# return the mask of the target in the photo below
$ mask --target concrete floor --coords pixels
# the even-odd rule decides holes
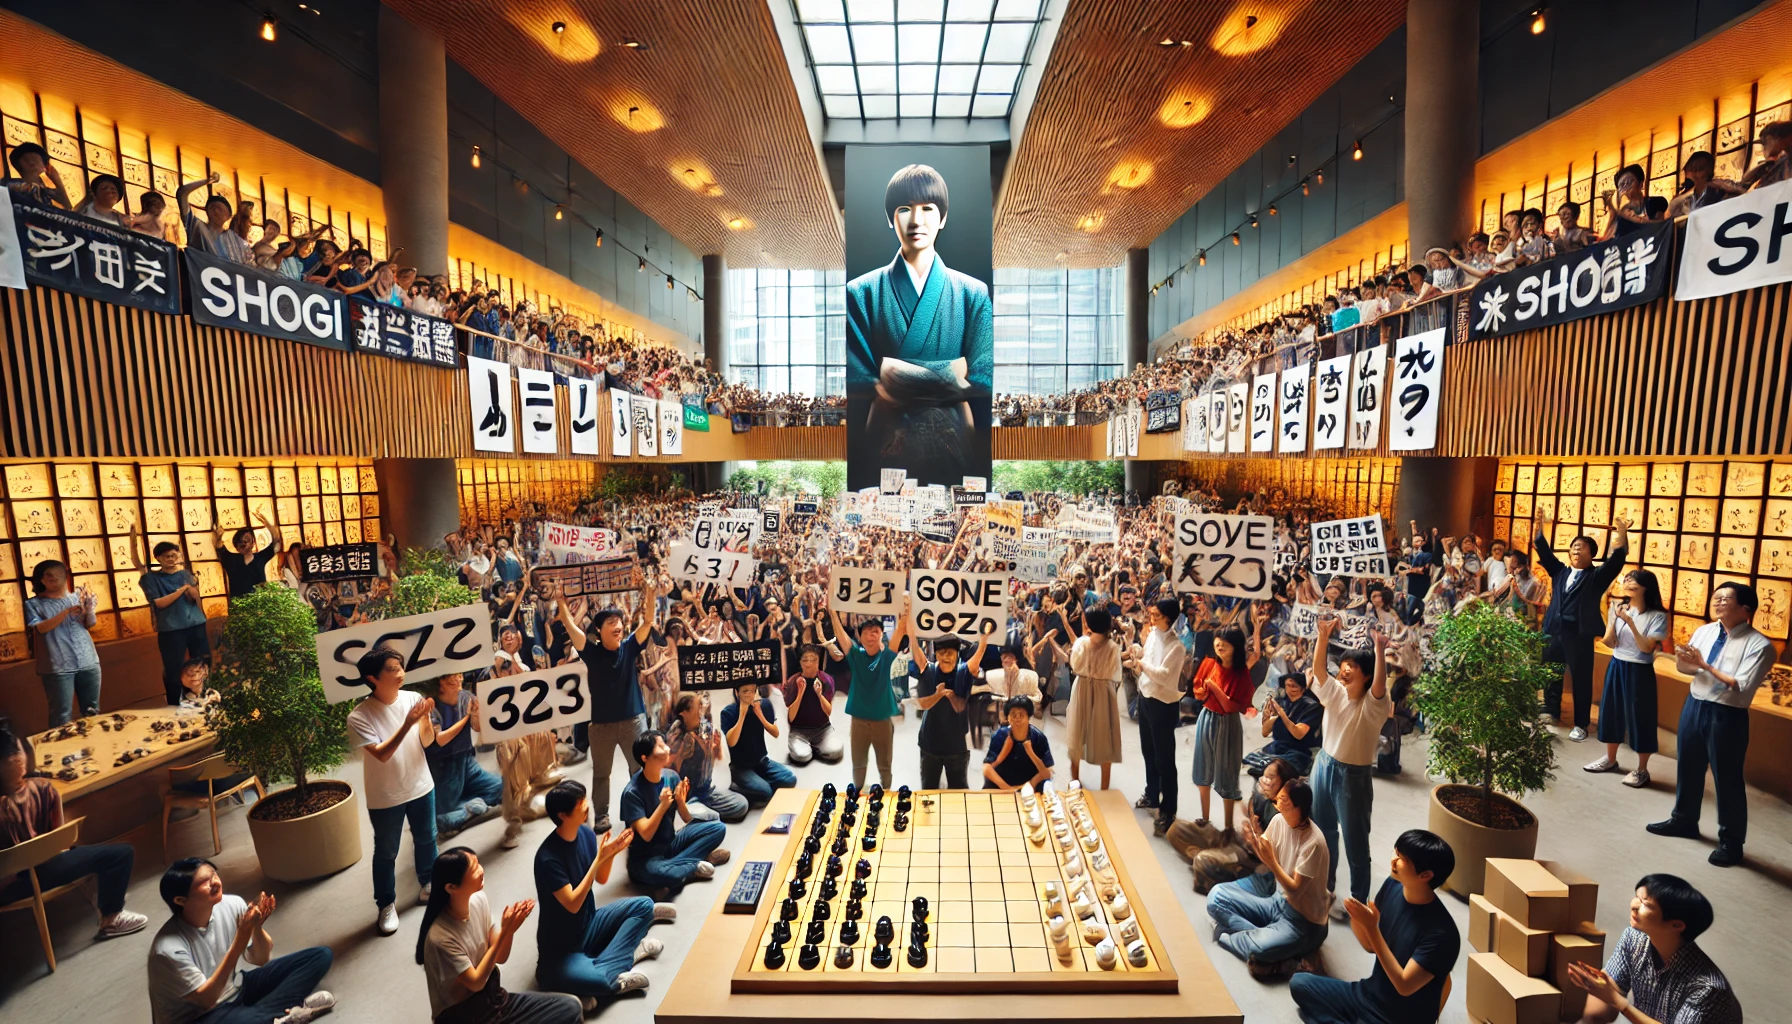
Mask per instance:
[[[1712,843],[1649,837],[1642,824],[1665,817],[1672,802],[1673,761],[1657,756],[1652,789],[1629,791],[1615,775],[1588,776],[1579,767],[1596,756],[1596,744],[1563,742],[1553,789],[1526,799],[1542,821],[1538,855],[1561,862],[1601,883],[1598,923],[1613,938],[1624,928],[1632,885],[1649,871],[1679,874],[1703,890],[1717,908],[1717,923],[1700,944],[1727,973],[1751,1021],[1792,1020],[1783,1003],[1782,957],[1762,940],[1781,934],[1792,911],[1792,814],[1783,800],[1750,790],[1751,828],[1747,866],[1723,871],[1704,862]],[[424,979],[412,956],[422,911],[404,896],[415,891],[407,839],[399,861],[402,931],[390,939],[377,936],[366,861],[330,878],[303,885],[272,884],[260,876],[241,810],[231,806],[220,818],[225,851],[216,858],[230,892],[248,896],[265,887],[281,904],[268,925],[280,953],[319,943],[332,947],[337,960],[324,985],[338,996],[337,1020],[406,1023],[429,1019]],[[71,895],[50,907],[60,970],[46,972],[29,913],[0,918],[0,1004],[7,1019],[51,1024],[148,1020],[144,965],[150,936],[167,915],[156,894],[158,838],[147,831],[134,836],[140,856],[128,906],[152,916],[151,928],[132,937],[96,943],[91,908]],[[714,881],[692,884],[678,900],[680,921],[653,929],[666,946],[661,960],[643,965],[653,986],[600,1012],[610,1024],[646,1024],[690,947],[702,919],[726,892],[736,866],[730,864]],[[1203,897],[1193,893],[1188,868],[1160,841],[1157,855],[1213,961],[1249,1022],[1296,1022],[1284,984],[1259,985],[1231,955],[1211,944]],[[1372,845],[1378,871],[1400,830],[1426,825],[1429,783],[1423,778],[1424,740],[1408,738],[1405,776],[1378,779]],[[533,896],[531,866],[534,848],[549,828],[545,821],[530,823],[521,849],[499,850],[503,822],[492,820],[454,840],[480,852],[494,903]],[[1324,965],[1334,976],[1354,978],[1367,974],[1371,960],[1338,925],[1323,948]],[[504,977],[513,990],[533,986],[533,917],[518,938]],[[207,854],[209,830],[203,817],[176,824],[169,852],[175,856]],[[913,714],[899,724],[895,770],[898,782],[919,779]],[[1114,768],[1112,784],[1131,795],[1142,785],[1136,733],[1127,722],[1125,761]],[[815,764],[797,771],[803,787],[850,781],[849,767]],[[1467,942],[1443,1021],[1463,1022]],[[632,894],[624,873],[618,869],[599,899]],[[730,828],[730,846],[738,849],[759,815]],[[1056,749],[1062,746],[1065,722],[1056,717],[1043,724]],[[1179,730],[1184,772],[1192,759],[1192,729]],[[1445,896],[1455,918],[1466,929],[1467,903]],[[1194,794],[1184,775],[1182,814],[1194,815]],[[337,776],[359,785],[359,760],[346,765]],[[1707,836],[1716,830],[1709,798],[1705,822]],[[363,819],[363,849],[371,851],[371,835]],[[732,963],[737,950],[712,951]],[[1672,736],[1664,733],[1664,753],[1672,753]],[[1141,828],[1150,828],[1146,812],[1137,812]],[[571,770],[588,780],[583,764]]]

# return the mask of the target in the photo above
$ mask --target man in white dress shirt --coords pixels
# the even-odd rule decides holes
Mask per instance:
[[[1138,673],[1139,699],[1137,717],[1146,775],[1145,792],[1134,806],[1157,810],[1153,834],[1163,837],[1176,819],[1178,788],[1175,730],[1178,723],[1181,696],[1181,672],[1187,652],[1172,627],[1181,611],[1175,598],[1167,598],[1150,605],[1146,614],[1150,631],[1143,645],[1135,645],[1125,654],[1126,665]]]
[[[1676,647],[1677,666],[1693,677],[1678,725],[1676,801],[1669,819],[1646,826],[1652,834],[1697,839],[1707,767],[1715,781],[1719,843],[1708,859],[1714,866],[1727,867],[1741,864],[1748,823],[1744,768],[1749,735],[1749,706],[1775,659],[1774,644],[1749,623],[1759,604],[1755,590],[1747,584],[1731,581],[1720,584],[1712,595],[1712,609],[1718,618],[1694,631],[1689,643]]]

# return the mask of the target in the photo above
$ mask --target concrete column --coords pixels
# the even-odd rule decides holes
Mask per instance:
[[[727,267],[725,259],[720,253],[703,255],[703,343],[705,356],[718,373],[727,378],[731,369],[729,361],[727,299]]]
[[[378,481],[382,529],[396,537],[395,550],[401,553],[406,548],[444,548],[443,536],[460,528],[459,493],[455,458],[391,458],[373,460]]]
[[[1480,0],[1409,0],[1406,25],[1405,192],[1409,221],[1409,237],[1415,260],[1430,246],[1448,246],[1475,231],[1474,168],[1480,150],[1478,76],[1480,29]]]
[[[1150,337],[1150,293],[1149,250],[1145,248],[1131,248],[1127,254],[1124,306],[1125,341],[1125,364],[1122,371],[1129,373],[1140,363],[1148,361]]]
[[[1460,537],[1471,530],[1484,538],[1492,535],[1492,500],[1499,460],[1494,458],[1403,457],[1395,501],[1395,528],[1404,537],[1411,521],[1416,520],[1422,528],[1438,527],[1444,536]]]
[[[389,251],[403,246],[402,264],[416,266],[423,275],[445,273],[448,267],[448,139],[445,50],[443,41],[383,5],[379,9],[378,38],[380,131],[379,160]]]

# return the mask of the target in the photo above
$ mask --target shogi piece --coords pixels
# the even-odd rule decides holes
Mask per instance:
[[[1546,980],[1527,976],[1516,970],[1495,953],[1477,953],[1469,957],[1466,998],[1468,1019],[1489,1024],[1557,1024],[1561,1007],[1561,991]]]
[[[1570,888],[1536,860],[1489,858],[1486,863],[1485,897],[1493,906],[1525,927],[1548,932],[1563,930],[1569,926]]]

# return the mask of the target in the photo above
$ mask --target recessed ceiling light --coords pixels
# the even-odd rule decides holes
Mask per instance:
[[[740,230],[745,227],[746,221],[742,218],[736,217],[731,219],[727,222],[729,227],[734,230]]]
[[[564,33],[566,29],[566,23],[562,21],[554,21],[551,26],[552,32],[556,35],[560,35]]]
[[[1177,46],[1177,40],[1167,37],[1165,37],[1159,41],[1158,45],[1167,48]]]
[[[624,39],[622,45],[627,48],[637,50],[644,50],[650,47],[644,41],[633,39]]]

